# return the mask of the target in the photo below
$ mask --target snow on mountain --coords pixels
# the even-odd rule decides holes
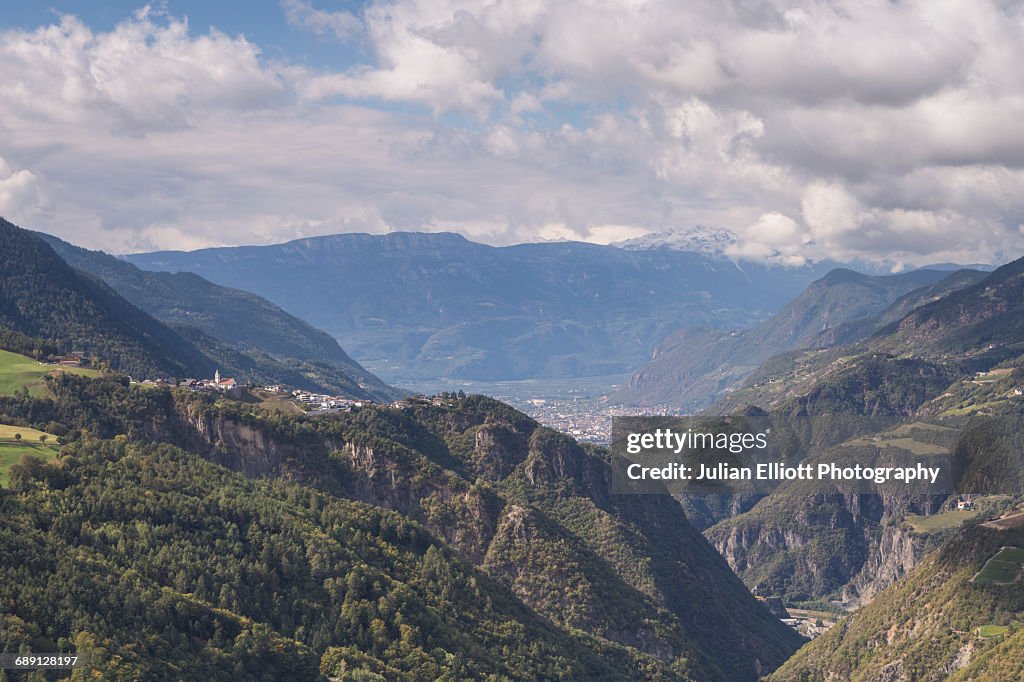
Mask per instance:
[[[614,243],[613,245],[627,250],[670,249],[678,251],[694,252],[716,257],[722,257],[728,247],[739,242],[736,234],[728,230],[698,225],[691,228],[680,228],[651,233],[638,237]]]

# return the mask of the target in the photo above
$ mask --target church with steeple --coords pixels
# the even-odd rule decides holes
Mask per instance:
[[[223,393],[232,398],[241,398],[241,388],[234,378],[226,377],[222,377],[218,368],[215,372],[213,381],[208,384],[218,391]]]

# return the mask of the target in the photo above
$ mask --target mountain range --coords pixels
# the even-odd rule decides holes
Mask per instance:
[[[334,336],[355,358],[395,384],[447,377],[482,380],[610,375],[629,372],[645,362],[666,335],[685,324],[737,329],[766,318],[835,265],[824,262],[797,268],[773,267],[671,248],[631,249],[574,242],[538,243],[496,247],[472,242],[456,234],[395,233],[384,235],[348,234],[303,239],[279,245],[206,249],[192,252],[164,252],[126,256],[126,260],[148,271],[193,272],[217,284],[250,290]]]
[[[771,358],[709,410],[719,414],[754,410],[786,422],[818,425],[820,455],[835,447],[956,456],[963,471],[958,490],[978,490],[1011,495],[1002,504],[1020,495],[1022,478],[1017,419],[1024,409],[1024,335],[1020,326],[1024,303],[1024,258],[1001,267],[989,274],[958,272],[911,295],[897,298],[890,308],[870,317],[875,332],[855,343],[790,351]],[[955,498],[810,494],[801,483],[788,483],[767,498],[736,500],[710,507],[701,501],[683,500],[692,517],[748,585],[793,601],[831,599],[860,605],[878,599],[877,593],[897,581],[954,532],[963,517],[950,510]],[[886,428],[870,428],[875,417],[886,417]],[[892,417],[901,424],[892,429]]]

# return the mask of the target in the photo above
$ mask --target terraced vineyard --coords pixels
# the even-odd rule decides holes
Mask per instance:
[[[1003,547],[990,559],[986,563],[975,577],[973,582],[983,584],[1011,584],[1019,578],[1024,564],[1024,549],[1016,547]]]

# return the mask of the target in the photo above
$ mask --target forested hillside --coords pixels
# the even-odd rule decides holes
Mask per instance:
[[[210,397],[161,389],[142,390],[115,378],[51,378],[50,399],[19,395],[0,399],[0,421],[45,426],[69,443],[55,465],[25,462],[11,470],[11,490],[3,496],[5,588],[18,608],[11,613],[3,637],[19,643],[76,638],[125,677],[193,668],[223,680],[234,671],[264,669],[266,679],[312,669],[374,672],[386,679],[604,679],[753,680],[780,664],[799,645],[799,637],[759,605],[668,496],[612,496],[604,451],[585,448],[492,399],[451,396],[441,405],[365,409],[329,418],[289,417]],[[55,526],[38,525],[53,503],[66,511]],[[72,599],[54,599],[64,589],[74,590]],[[13,545],[26,536],[33,540],[14,552]]]
[[[1008,552],[1003,547],[1024,548],[1024,530],[1019,526],[1004,531],[978,524],[961,532],[955,539],[931,555],[908,576],[879,595],[874,601],[801,650],[769,679],[773,682],[864,681],[873,680],[958,681],[979,680],[1006,681],[1019,679],[1024,671],[1024,595],[1019,578],[1012,569],[1005,576],[995,570],[992,560],[1015,568],[1018,575],[1024,560],[1024,549]]]
[[[3,244],[3,253],[0,259],[0,327],[42,340],[62,352],[78,351],[97,356],[119,370],[142,377],[169,376],[209,376],[214,370],[213,362],[180,335],[123,299],[102,282],[73,270],[42,240],[0,218],[0,240]]]

